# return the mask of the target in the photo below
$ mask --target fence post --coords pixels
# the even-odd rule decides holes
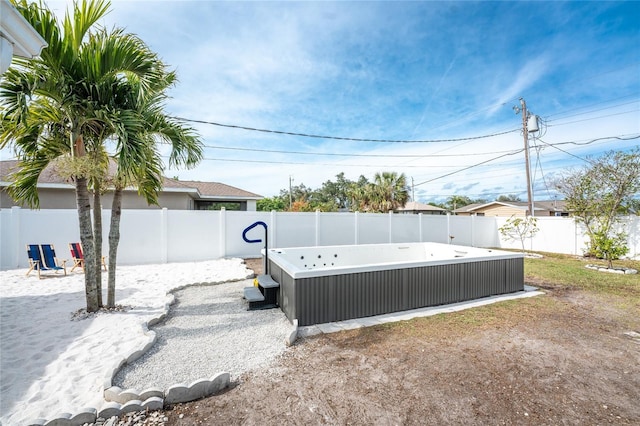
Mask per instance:
[[[476,215],[472,215],[471,218],[471,245],[472,247],[476,247],[475,240],[475,223]]]
[[[452,240],[450,218],[451,217],[450,213],[447,212],[447,237],[446,237],[448,245],[449,243],[450,245]]]
[[[20,249],[19,245],[20,237],[20,230],[21,208],[18,206],[13,206],[11,209],[11,246],[15,249],[11,251],[12,253],[11,265],[14,265],[15,269],[19,267],[19,257]]]
[[[320,218],[320,210],[316,210],[315,213],[315,245],[316,247],[319,246],[319,240],[320,232],[319,228]]]
[[[219,245],[220,257],[222,258],[226,257],[226,210],[223,206],[220,210],[219,233]]]
[[[574,233],[574,244],[573,255],[577,255],[578,237],[578,226],[577,222],[575,218],[573,218],[572,221],[573,221]]]
[[[359,225],[359,219],[358,221],[359,216],[359,212],[357,211],[355,212],[354,213],[354,245],[358,245],[359,243],[358,233]]]
[[[393,228],[392,224],[393,220],[393,211],[390,210],[388,213],[389,220],[388,223],[388,241],[389,243],[393,243]]]
[[[628,234],[628,245],[630,249],[629,256],[636,260],[640,260],[638,250],[638,244],[640,240],[640,217],[636,216],[635,217],[630,215],[628,218],[628,222],[630,230]]]
[[[161,218],[161,224],[160,237],[161,241],[160,248],[161,252],[160,255],[161,259],[161,263],[168,263],[167,252],[168,254],[168,218],[167,220],[168,208],[162,208],[160,212]]]
[[[277,213],[274,209],[270,213],[270,222],[269,226],[270,232],[269,240],[271,241],[271,247],[278,247],[277,244]]]
[[[423,213],[418,213],[419,227],[418,225],[419,231],[419,242],[423,243]]]

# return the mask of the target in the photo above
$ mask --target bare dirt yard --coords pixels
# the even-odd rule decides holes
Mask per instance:
[[[616,296],[599,295],[551,283],[528,282],[546,291],[546,295],[506,302],[460,312],[298,340],[281,358],[267,369],[245,375],[222,393],[202,400],[173,406],[163,412],[171,425],[256,424],[264,425],[297,424],[374,424],[381,425],[412,424],[473,424],[590,425],[601,424],[640,425],[640,333],[640,313],[636,304],[631,306]],[[260,261],[247,260],[249,267],[260,273]]]

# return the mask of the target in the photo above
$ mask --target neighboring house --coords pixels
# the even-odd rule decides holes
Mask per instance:
[[[430,215],[442,215],[446,214],[446,210],[439,207],[434,206],[417,202],[412,201],[406,203],[404,207],[400,207],[396,209],[396,213],[407,214],[418,214],[420,213]]]
[[[164,208],[180,210],[217,210],[224,206],[227,210],[242,210],[255,211],[257,202],[262,196],[225,184],[214,182],[182,181],[163,177],[163,189],[158,195],[159,206],[149,206],[144,197],[138,195],[136,188],[128,188],[123,191],[122,198],[122,209],[155,209]],[[38,180],[38,192],[41,209],[76,209],[75,188],[73,184],[68,182],[57,173],[54,166],[50,165],[41,174]],[[13,206],[25,206],[20,203],[16,203],[7,193],[6,188],[11,182],[11,173],[17,169],[18,160],[0,161],[0,208],[9,208]],[[111,208],[113,191],[107,190],[101,198],[103,208]]]
[[[504,202],[494,201],[487,203],[477,203],[468,205],[453,211],[457,215],[469,216],[473,215],[482,216],[498,216],[509,217],[514,216],[525,217],[528,212],[528,202]],[[552,201],[534,201],[534,217],[569,216],[569,212],[566,209],[566,201],[550,200]]]

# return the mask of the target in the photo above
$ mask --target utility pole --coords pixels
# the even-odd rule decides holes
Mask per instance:
[[[414,179],[415,178],[411,177],[412,185],[412,201],[416,202],[415,198],[415,194]]]
[[[291,175],[289,175],[289,211],[291,211],[292,207],[292,180],[293,180]]]
[[[528,130],[528,126],[529,112],[527,111],[526,102],[523,98],[520,98],[521,107],[514,107],[516,114],[522,111],[522,120],[523,130],[524,144],[525,156],[526,168],[525,166],[526,174],[527,191],[528,199],[528,206],[529,214],[533,217],[535,216],[534,211],[534,204],[532,194],[532,190],[530,174],[530,167],[529,150],[528,137],[529,133]]]

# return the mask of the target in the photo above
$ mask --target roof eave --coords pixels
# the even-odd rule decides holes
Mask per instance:
[[[262,197],[248,196],[236,196],[216,195],[202,195],[196,199],[204,201],[223,200],[236,201],[257,200],[255,201],[262,199]]]
[[[26,20],[8,0],[0,0],[0,31],[3,37],[9,41],[13,46],[13,55],[29,58],[37,57],[47,45],[46,41],[39,34]]]

